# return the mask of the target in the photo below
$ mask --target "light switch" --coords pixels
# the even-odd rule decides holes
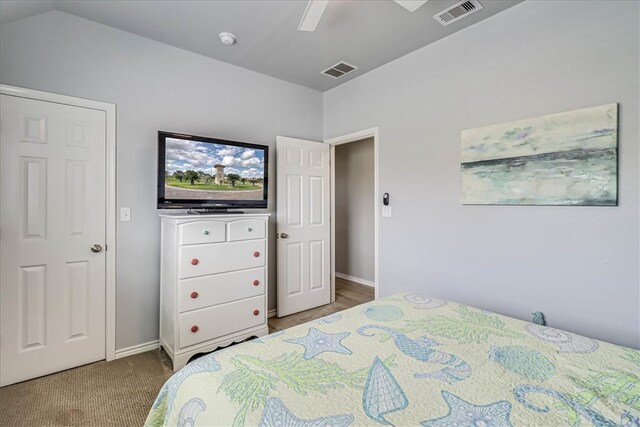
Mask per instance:
[[[130,208],[128,207],[122,207],[121,209],[120,216],[120,220],[123,221],[130,221],[131,219]]]
[[[382,209],[382,216],[385,217],[392,217],[392,207],[390,206],[383,206]]]

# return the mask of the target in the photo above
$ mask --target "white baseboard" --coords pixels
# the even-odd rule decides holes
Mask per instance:
[[[155,340],[149,342],[117,350],[116,349],[115,355],[115,359],[121,358],[141,353],[157,349],[159,348],[159,340]]]
[[[335,277],[361,284],[367,286],[371,287],[375,287],[375,283],[371,281],[341,273],[337,272],[335,272]]]
[[[276,316],[277,311],[276,309],[272,309],[268,311],[268,318],[271,318]]]

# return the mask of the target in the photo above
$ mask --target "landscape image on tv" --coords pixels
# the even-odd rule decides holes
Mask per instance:
[[[214,143],[172,138],[167,138],[165,156],[165,199],[230,200],[263,200],[264,172],[264,150]]]

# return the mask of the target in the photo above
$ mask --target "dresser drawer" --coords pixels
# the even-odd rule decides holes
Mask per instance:
[[[226,239],[226,223],[218,221],[204,220],[206,221],[196,221],[184,224],[180,226],[181,234],[180,244],[183,245],[209,243],[224,242]]]
[[[260,325],[265,323],[265,300],[264,295],[243,300],[215,306],[180,314],[179,319],[179,347],[183,348],[239,331]]]
[[[241,220],[230,222],[228,225],[228,230],[229,241],[237,241],[255,239],[263,239],[266,235],[266,221],[250,219]]]
[[[234,242],[223,244],[213,244],[184,246],[180,248],[180,278],[186,278],[266,266],[265,265],[265,240],[256,240],[254,241]]]
[[[263,295],[265,291],[265,268],[257,268],[253,269],[212,275],[180,280],[178,301],[179,307],[179,312],[184,312],[210,306],[229,302],[256,296]]]

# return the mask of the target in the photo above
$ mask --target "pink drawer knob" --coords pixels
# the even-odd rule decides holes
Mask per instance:
[[[254,286],[258,286],[260,283],[260,281],[258,280],[254,280],[253,283]]]
[[[198,296],[199,295],[198,292],[195,291],[190,294],[190,295],[192,299],[196,299]]]
[[[195,266],[196,265],[198,265],[199,261],[199,260],[195,258],[191,260],[191,264]]]
[[[258,257],[260,256],[260,252],[259,251],[255,251],[253,254],[254,257]]]
[[[195,325],[191,327],[191,331],[192,333],[196,333],[199,329],[198,326]]]
[[[253,315],[256,316],[257,316],[261,313],[260,312],[258,309],[254,309],[253,311]]]

